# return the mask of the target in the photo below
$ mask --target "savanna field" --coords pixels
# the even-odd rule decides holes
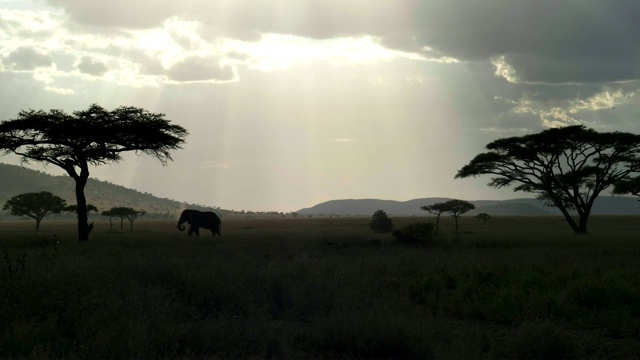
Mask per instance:
[[[213,238],[203,229],[200,237],[189,237],[175,228],[175,221],[135,220],[133,231],[108,227],[108,221],[98,220],[88,243],[78,243],[74,223],[44,220],[36,234],[33,221],[0,221],[0,358],[88,359],[371,359],[631,359],[640,357],[640,216],[595,216],[590,220],[588,236],[575,236],[562,217],[495,217],[487,225],[471,217],[462,217],[458,235],[451,218],[444,216],[440,223],[441,233],[434,244],[422,245],[397,244],[391,234],[377,234],[368,229],[370,218],[259,218],[223,217],[222,236]],[[434,219],[429,217],[391,218],[396,227]]]

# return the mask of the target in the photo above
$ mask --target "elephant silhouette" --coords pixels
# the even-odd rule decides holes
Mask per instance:
[[[221,219],[213,212],[203,212],[191,209],[187,209],[182,212],[177,224],[177,228],[181,231],[185,231],[184,223],[190,224],[188,232],[189,236],[194,233],[199,237],[199,228],[210,229],[214,237],[217,233],[221,237]]]

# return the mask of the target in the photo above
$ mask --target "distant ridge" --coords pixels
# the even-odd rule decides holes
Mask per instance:
[[[188,204],[170,199],[156,197],[149,193],[145,193],[110,183],[89,178],[85,191],[87,202],[96,206],[102,212],[116,206],[123,206],[145,211],[148,217],[159,216],[172,217],[186,207],[211,210],[225,214],[225,210],[200,205]],[[0,208],[10,198],[21,193],[30,192],[48,191],[67,200],[67,204],[75,204],[75,182],[70,176],[53,176],[40,171],[28,169],[19,166],[0,163]]]
[[[333,200],[321,203],[311,207],[298,210],[297,213],[301,215],[326,215],[369,216],[378,210],[383,210],[390,215],[410,216],[428,214],[419,207],[452,200],[449,198],[422,198],[405,201],[384,200],[372,199],[355,199]],[[483,212],[492,215],[559,215],[560,213],[555,207],[546,207],[542,201],[531,198],[520,198],[507,200],[483,200],[469,201],[477,207],[464,215],[476,215]],[[601,196],[596,199],[592,211],[592,215],[633,215],[640,214],[640,203],[636,197],[608,196]]]

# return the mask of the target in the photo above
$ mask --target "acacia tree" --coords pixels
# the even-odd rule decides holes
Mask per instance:
[[[461,215],[473,209],[475,209],[475,205],[467,201],[455,199],[448,201],[444,203],[445,209],[446,207],[446,212],[450,213],[453,218],[454,216],[455,222],[455,231],[458,232],[459,226],[458,220]]]
[[[117,215],[113,213],[112,210],[106,210],[108,211],[103,211],[101,215],[103,216],[107,216],[109,219],[110,225],[110,229],[111,229],[113,225],[112,218],[116,216]],[[122,228],[122,221],[121,223],[121,230]]]
[[[9,210],[12,216],[25,216],[30,217],[36,220],[36,231],[39,230],[40,223],[45,216],[51,213],[60,213],[66,205],[66,201],[63,199],[49,192],[43,191],[41,192],[25,193],[14,196],[5,203],[3,210]]]
[[[420,209],[424,210],[428,212],[436,215],[435,233],[436,232],[438,232],[439,226],[439,222],[441,214],[447,211],[448,211],[448,206],[444,203],[434,203],[436,204],[422,206]]]
[[[145,215],[147,213],[143,210],[138,210],[140,211],[130,208],[122,208],[126,211],[124,211],[124,216],[130,223],[130,230],[133,230],[133,224],[134,220],[141,216]]]
[[[629,174],[639,170],[640,135],[618,132],[608,132],[600,133],[580,125],[549,129],[536,134],[499,139],[485,145],[489,151],[478,155],[457,172],[455,178],[475,177],[481,175],[492,175],[489,186],[500,188],[515,185],[514,190],[537,194],[538,198],[559,209],[576,234],[586,234],[588,220],[594,202],[603,190],[628,178]],[[575,210],[578,216],[577,222],[568,211]]]
[[[112,226],[112,217],[119,217],[121,220],[121,231],[123,228],[123,222],[125,218],[130,222],[130,230],[132,230],[134,220],[141,216],[145,215],[147,213],[143,210],[138,211],[132,208],[126,207],[114,207],[109,210],[102,212],[102,215],[109,217],[110,225],[110,229]]]
[[[491,220],[492,217],[489,214],[485,213],[480,213],[475,216],[476,219],[482,220],[484,224],[487,224],[489,220]]]
[[[171,124],[169,120],[164,119],[164,114],[152,113],[140,108],[123,106],[109,111],[94,103],[87,110],[79,111],[68,114],[61,110],[36,110],[20,111],[17,119],[0,122],[0,151],[18,154],[24,164],[31,160],[55,165],[65,170],[75,181],[75,189],[78,219],[78,233],[79,241],[88,241],[89,225],[87,221],[87,207],[84,189],[89,177],[89,164],[94,166],[122,160],[121,153],[131,151],[142,153],[155,157],[164,166],[171,159],[170,151],[180,148],[188,132],[183,127]]]

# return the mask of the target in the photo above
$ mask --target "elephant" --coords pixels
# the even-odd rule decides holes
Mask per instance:
[[[178,222],[177,227],[180,231],[184,231],[185,227],[182,225],[189,222],[190,226],[188,232],[189,236],[194,233],[199,237],[199,228],[210,229],[214,237],[217,233],[221,237],[221,219],[213,212],[203,212],[191,209],[187,209],[182,212]]]

